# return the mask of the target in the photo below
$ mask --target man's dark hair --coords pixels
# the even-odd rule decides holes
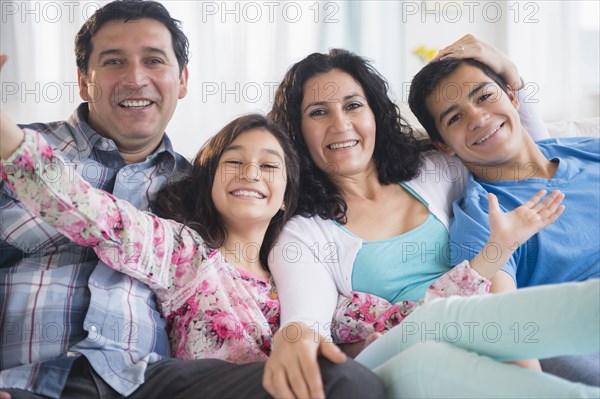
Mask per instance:
[[[434,118],[427,106],[426,101],[429,96],[434,94],[440,82],[456,70],[460,66],[465,64],[473,66],[479,69],[496,83],[507,93],[507,84],[504,79],[486,65],[472,58],[464,59],[448,59],[429,63],[415,75],[412,81],[408,100],[410,108],[421,124],[424,127],[432,141],[436,141],[444,143],[444,141],[436,127]]]
[[[171,33],[174,52],[178,61],[180,75],[184,67],[188,63],[189,51],[189,43],[187,38],[180,27],[180,21],[172,18],[166,8],[161,4],[155,1],[133,0],[116,0],[104,6],[96,11],[84,24],[78,33],[75,40],[76,65],[83,75],[87,74],[89,58],[93,50],[92,41],[92,37],[101,29],[104,24],[114,21],[122,21],[124,22],[135,21],[146,18],[153,19],[162,23]]]

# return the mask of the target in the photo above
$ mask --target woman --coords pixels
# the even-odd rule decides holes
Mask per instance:
[[[459,260],[449,259],[448,226],[452,202],[462,194],[465,172],[459,162],[436,153],[420,158],[419,144],[387,95],[387,85],[384,79],[361,58],[347,52],[334,50],[329,54],[313,54],[291,67],[277,92],[271,116],[292,134],[302,160],[300,214],[285,227],[278,244],[287,251],[274,250],[271,269],[280,293],[283,329],[274,337],[274,351],[265,371],[264,384],[275,396],[319,395],[318,373],[312,363],[319,352],[335,361],[340,357],[326,340],[330,337],[329,323],[335,311],[338,292],[349,297],[359,290],[377,295],[393,303],[404,300],[417,301],[423,298],[428,288]],[[550,392],[579,396],[598,395],[598,390],[574,392],[574,384],[538,373],[519,369],[484,358],[475,359],[466,352],[442,344],[413,345],[419,341],[407,340],[386,354],[380,349],[404,334],[398,326],[369,347],[357,359],[377,371],[388,387],[390,395],[419,394],[398,371],[416,372],[410,357],[419,346],[423,354],[431,352],[440,354],[440,359],[453,359],[449,372],[459,370],[475,361],[486,364],[486,375],[474,384],[459,376],[448,377],[453,383],[437,384],[444,389],[453,385],[457,395],[464,395],[467,389],[479,396],[546,395]],[[479,316],[465,321],[473,324],[485,319],[486,311],[501,303],[516,311],[526,295],[549,295],[542,291],[486,299],[485,304],[472,305],[481,298],[441,301],[451,307],[436,311],[430,306],[417,310],[405,320],[417,323],[448,320],[448,314],[460,315],[454,310],[464,307]],[[440,57],[471,57],[485,62],[517,90],[523,86],[514,65],[499,52],[467,35],[456,43],[440,52]],[[493,354],[484,346],[470,346],[462,347],[503,360],[523,359],[523,347],[511,348],[508,343]],[[521,118],[529,131],[543,135],[545,131],[539,120],[534,123],[526,107],[521,107]],[[563,351],[579,352],[573,348],[542,348],[531,345],[528,354],[538,356],[558,355]],[[478,275],[487,281],[497,269],[476,269],[476,257],[471,264],[475,272],[467,277],[475,282]],[[519,383],[509,384],[495,376],[500,373],[515,374],[529,390],[523,390]],[[527,309],[524,314],[534,317],[540,310]],[[416,347],[398,356],[409,344]],[[550,320],[536,320],[542,325],[552,324]],[[292,325],[295,332],[292,340],[288,331]],[[309,328],[319,334],[315,340]],[[441,393],[452,396],[452,390]]]

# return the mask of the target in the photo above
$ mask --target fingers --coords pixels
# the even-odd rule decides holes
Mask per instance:
[[[377,332],[373,332],[375,333],[372,333],[366,338],[365,343],[365,347],[369,345],[376,340],[382,336],[382,333]]]
[[[438,53],[432,61],[436,61],[441,60],[448,58],[467,58],[472,57],[475,52],[473,51],[479,48],[473,44],[477,44],[477,39],[469,34],[462,37],[450,45],[438,51]]]
[[[326,342],[324,341],[320,343],[319,352],[320,354],[334,363],[343,363],[346,359],[346,355],[342,352],[338,346],[331,342]]]
[[[0,55],[0,70],[1,70],[3,66],[6,62],[8,60],[8,56],[6,55]],[[2,396],[1,395],[5,392],[0,392],[0,398],[2,398]]]
[[[539,191],[532,197],[527,201],[523,203],[523,206],[530,208],[534,208],[544,196],[545,195],[547,191],[543,189]]]
[[[294,395],[289,386],[287,381],[287,375],[284,368],[279,368],[275,371],[271,370],[271,368],[267,360],[263,377],[263,386],[268,393],[272,396],[276,398],[293,398]]]
[[[491,217],[493,214],[497,214],[501,212],[498,201],[497,197],[493,194],[492,193],[488,193],[488,198],[489,212]]]
[[[561,203],[565,197],[564,193],[556,190],[549,195],[541,202],[539,202],[546,192],[545,190],[541,190],[525,204],[531,209],[532,214],[529,218],[530,222],[539,222],[543,228],[557,220],[557,218],[561,215],[565,208]]]

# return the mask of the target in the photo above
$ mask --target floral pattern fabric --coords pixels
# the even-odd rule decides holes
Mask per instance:
[[[270,353],[272,337],[279,327],[280,306],[272,279],[257,276],[229,265],[218,250],[207,248],[197,232],[179,223],[144,212],[104,191],[93,188],[54,153],[43,137],[33,131],[26,131],[25,142],[0,168],[0,174],[27,207],[78,244],[91,246],[106,264],[149,285],[157,295],[162,313],[168,321],[172,354],[181,359],[216,358],[237,363],[243,363],[266,359]],[[405,301],[393,304],[368,293],[353,292],[352,298],[340,297],[333,323],[333,334],[336,342],[347,343],[365,339],[371,332],[385,332],[402,321],[414,308],[424,302],[453,295],[474,295],[488,292],[490,284],[464,262],[441,277],[431,286],[422,302]]]

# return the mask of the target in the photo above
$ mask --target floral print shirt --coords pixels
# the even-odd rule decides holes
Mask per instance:
[[[27,207],[72,240],[82,245],[93,246],[100,259],[113,268],[148,284],[156,294],[163,314],[168,321],[170,341],[173,354],[180,359],[216,358],[237,363],[243,363],[266,359],[270,353],[272,337],[279,326],[280,307],[273,281],[236,268],[226,262],[218,250],[207,248],[197,232],[179,223],[144,212],[104,191],[93,188],[56,155],[42,136],[26,129],[24,142],[0,168],[1,176]],[[415,307],[432,299],[456,295],[474,295],[489,292],[490,282],[477,273],[465,262],[449,271],[432,285],[423,301],[417,302],[404,301],[391,305],[387,301],[366,293],[352,292],[352,298],[340,297],[335,315],[333,335],[336,342],[345,343],[361,340],[373,332],[384,332],[401,322]]]

